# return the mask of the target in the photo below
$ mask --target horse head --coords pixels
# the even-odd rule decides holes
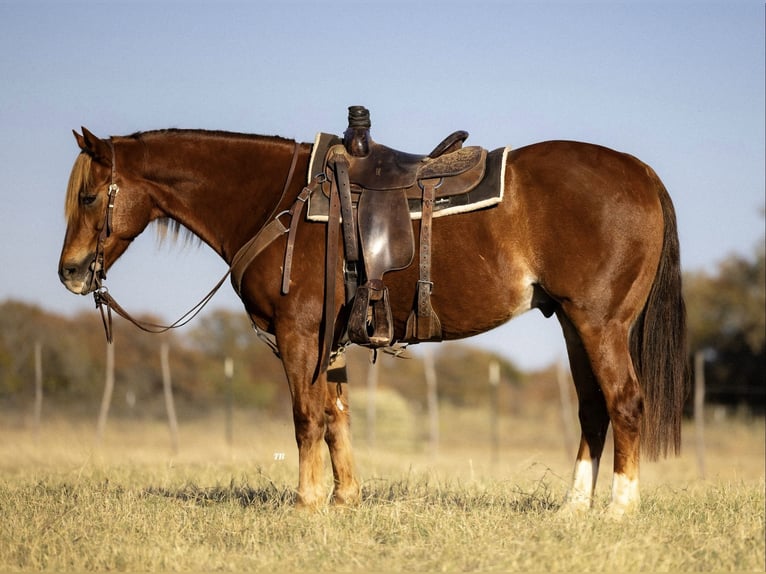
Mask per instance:
[[[144,229],[151,219],[152,203],[150,196],[141,190],[147,186],[137,178],[132,182],[128,170],[118,172],[115,159],[115,141],[98,138],[86,129],[82,127],[82,135],[73,132],[81,152],[76,159],[69,179],[65,209],[67,227],[59,263],[59,277],[63,284],[72,292],[85,295],[97,289],[106,275],[106,271],[127,248],[132,240]],[[129,193],[120,193],[120,187],[130,189]]]

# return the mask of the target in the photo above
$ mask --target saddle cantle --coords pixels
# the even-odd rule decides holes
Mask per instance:
[[[330,222],[330,230],[341,228],[343,241],[346,300],[351,306],[346,332],[350,341],[374,348],[392,345],[394,334],[387,288],[383,281],[384,273],[409,267],[415,258],[415,242],[411,219],[421,219],[418,255],[419,276],[415,306],[407,323],[405,341],[442,340],[441,325],[429,301],[433,285],[430,278],[431,220],[439,215],[441,210],[467,211],[495,204],[502,199],[502,164],[508,149],[490,153],[478,146],[462,147],[468,132],[457,131],[449,135],[427,156],[402,152],[377,143],[370,136],[369,111],[359,105],[349,107],[349,126],[342,139],[330,134],[318,134],[309,164],[309,183],[315,190],[309,200],[308,219]],[[338,235],[328,231],[328,266],[338,258]],[[329,356],[333,325],[325,321],[325,356]],[[334,294],[334,273],[327,272],[327,294]],[[479,197],[471,197],[478,191]]]

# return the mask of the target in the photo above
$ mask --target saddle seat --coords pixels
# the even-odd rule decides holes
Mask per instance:
[[[443,141],[452,143],[438,155],[431,155],[439,151],[441,144],[429,155],[418,155],[400,151],[369,140],[369,153],[362,157],[349,155],[343,144],[338,144],[329,149],[328,160],[332,163],[334,154],[345,154],[349,161],[349,180],[353,192],[358,193],[362,190],[385,191],[405,189],[407,199],[420,199],[423,191],[417,182],[427,179],[444,179],[435,191],[436,198],[468,192],[479,184],[484,176],[487,151],[479,146],[459,147],[467,133],[460,131],[450,135]]]

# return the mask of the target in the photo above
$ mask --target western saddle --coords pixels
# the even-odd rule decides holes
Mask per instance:
[[[448,136],[427,155],[419,155],[398,151],[377,143],[370,137],[370,113],[364,106],[350,106],[348,115],[349,125],[342,138],[333,137],[327,145],[321,171],[314,180],[329,200],[327,243],[325,322],[325,358],[330,354],[334,329],[331,312],[335,290],[335,263],[338,257],[341,229],[343,241],[346,301],[352,305],[345,334],[351,342],[374,348],[391,346],[394,334],[388,290],[383,281],[384,273],[409,267],[414,260],[415,246],[409,203],[417,199],[421,203],[418,266],[417,297],[406,326],[405,342],[437,341],[442,339],[441,323],[431,304],[431,233],[434,202],[440,198],[469,192],[481,182],[485,174],[487,151],[479,147],[462,147],[468,132],[457,131]],[[282,286],[285,293],[289,287],[289,278]]]

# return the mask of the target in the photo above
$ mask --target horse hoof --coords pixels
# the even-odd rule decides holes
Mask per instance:
[[[298,494],[295,504],[295,508],[301,510],[305,510],[314,512],[326,506],[327,501],[325,497],[309,496]]]
[[[358,489],[344,493],[338,492],[334,492],[332,500],[332,504],[337,507],[354,507],[360,504],[361,497]]]
[[[608,519],[618,521],[622,521],[625,517],[636,513],[639,507],[638,504],[623,505],[612,502],[607,507],[604,512],[604,516]]]
[[[570,501],[565,501],[557,512],[557,516],[567,519],[576,519],[585,516],[590,510],[590,504],[577,503]]]

